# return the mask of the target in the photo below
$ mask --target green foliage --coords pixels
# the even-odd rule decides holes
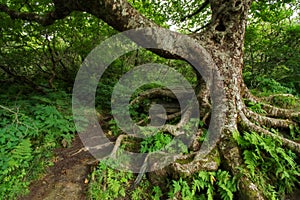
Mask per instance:
[[[159,151],[163,151],[174,152],[174,147],[175,149],[179,148],[180,152],[184,153],[188,153],[188,149],[186,145],[181,141],[173,141],[173,137],[172,136],[168,134],[164,134],[163,132],[159,132],[154,135],[155,136],[148,137],[141,142],[141,146],[140,151],[141,153],[145,153]]]
[[[300,99],[293,96],[288,96],[280,95],[276,96],[277,95],[273,96],[269,102],[273,105],[279,107],[290,109],[298,109],[299,111],[300,105]]]
[[[281,84],[275,80],[271,78],[264,76],[257,76],[254,78],[253,79],[253,74],[249,72],[244,72],[244,79],[248,86],[249,84],[249,86],[254,89],[251,90],[254,95],[264,96],[268,96],[274,94],[289,94],[297,92],[292,88],[286,87]]]
[[[70,143],[73,137],[75,130],[70,113],[70,111],[65,110],[68,103],[62,99],[68,98],[70,103],[70,98],[64,93],[51,93],[47,96],[39,96],[35,94],[29,99],[19,99],[12,102],[9,95],[0,97],[2,102],[7,105],[0,105],[0,115],[2,120],[0,122],[0,179],[0,195],[5,199],[14,199],[18,195],[26,193],[29,182],[40,174],[45,166],[50,164],[50,158],[52,149],[58,146],[60,142],[66,143]]]
[[[173,138],[170,135],[161,133],[160,132],[151,137],[146,138],[146,139],[141,142],[141,148],[140,150],[142,153],[153,152],[161,150],[172,141]]]
[[[163,12],[157,12],[158,7],[157,3],[159,3],[152,0],[129,0],[129,2],[133,5],[135,9],[139,10],[142,14],[148,18],[153,20],[155,23],[159,24],[164,27],[167,27],[167,19]]]
[[[237,189],[236,186],[236,182],[227,171],[218,170],[217,172],[212,172],[200,171],[197,175],[193,176],[191,180],[185,180],[181,178],[178,180],[173,180],[172,188],[169,193],[169,197],[172,199],[179,196],[184,200],[203,199],[213,200],[218,195],[220,199],[229,200],[233,199],[235,193]]]
[[[248,104],[250,110],[252,110],[254,112],[261,114],[266,114],[266,111],[262,109],[262,105],[260,103],[256,103],[250,102]]]
[[[27,84],[33,87],[41,86],[43,88],[64,88],[70,91],[77,71],[83,60],[92,49],[104,39],[115,32],[107,25],[100,21],[95,17],[85,13],[73,12],[70,16],[58,21],[54,24],[46,28],[36,23],[30,23],[26,21],[18,20],[13,20],[3,13],[0,13],[1,26],[0,53],[0,65],[6,73],[0,72],[1,75],[5,73],[5,79],[14,78],[14,84]],[[53,9],[52,5],[48,2],[40,1],[39,2],[31,1],[25,4],[22,2],[11,1],[10,6],[18,11],[21,7],[23,11],[28,10],[31,12],[39,13]]]
[[[299,127],[296,126],[296,127],[293,125],[289,125],[290,133],[292,139],[295,140],[295,141],[300,139],[300,131]],[[299,119],[298,121],[300,121]]]
[[[109,122],[109,128],[115,137],[116,136],[117,136],[121,134],[122,132],[122,131],[119,127],[115,119],[111,119]]]
[[[298,8],[297,1],[293,0],[283,1],[269,1],[263,0],[261,1],[256,1],[252,3],[251,8],[251,12],[253,19],[258,21],[274,23],[274,24],[280,22],[284,20],[290,19],[293,15],[294,14],[293,10],[295,10]]]
[[[296,17],[293,14],[292,9],[286,7],[292,7],[296,9],[298,5],[294,3],[289,3],[289,5],[282,5],[281,0],[272,5],[268,5],[263,1],[261,2],[253,2],[252,16],[256,16],[249,19],[252,23],[247,27],[245,45],[245,64],[244,71],[245,83],[250,87],[257,90],[272,93],[300,93],[300,88],[299,75],[300,77],[299,64],[300,60],[299,56],[300,50],[299,46],[300,36],[300,27]],[[255,18],[259,15],[259,19]]]
[[[92,174],[92,180],[94,181],[90,186],[89,194],[92,200],[93,199],[115,199],[118,197],[125,197],[126,195],[126,187],[130,184],[129,180],[132,176],[132,174],[123,172],[117,173],[112,169],[107,167],[105,164],[100,163],[99,166],[98,170],[95,170]]]
[[[264,193],[268,199],[283,199],[286,193],[291,193],[295,185],[299,183],[300,171],[299,165],[295,162],[296,156],[292,151],[283,148],[281,142],[270,137],[265,136],[261,136],[254,132],[249,133],[245,131],[242,136],[237,133],[235,133],[234,137],[243,151],[243,156],[246,166],[249,171],[251,179],[255,181],[262,189]],[[243,174],[245,172],[241,169]]]
[[[2,144],[0,145],[1,150],[0,154],[2,159],[0,160],[1,166],[0,181],[1,179],[0,193],[3,198],[15,198],[17,193],[19,194],[25,191],[26,193],[29,183],[22,180],[26,179],[27,173],[26,169],[30,168],[30,165],[33,159],[33,154],[31,146],[31,143],[29,139],[24,139],[17,143],[11,144],[6,147]]]
[[[149,181],[148,181],[144,179],[140,184],[139,186],[138,186],[131,192],[130,199],[135,200],[145,199],[154,200],[160,200],[163,194],[162,193],[161,189],[157,186],[151,186]]]
[[[152,197],[153,197],[153,200],[159,200],[160,198],[161,196],[162,198],[162,194],[163,195],[161,190],[158,186],[154,186],[152,190],[154,194]]]
[[[164,194],[158,186],[154,186],[149,183],[149,181],[143,178],[139,185],[134,189],[129,189],[133,183],[134,177],[132,173],[119,171],[110,168],[103,162],[101,162],[95,171],[90,175],[91,182],[89,186],[89,199],[130,199],[137,200],[141,199],[158,200],[163,198]],[[237,181],[227,171],[219,170],[215,172],[208,172],[202,171],[187,179],[180,178],[179,180],[173,180],[169,186],[170,191],[168,193],[169,198],[172,199],[179,197],[184,200],[201,199],[209,199],[211,200],[217,198],[225,200],[232,200],[237,189],[236,187]]]
[[[134,181],[134,177],[133,173],[129,172],[124,172],[115,170],[107,166],[104,162],[100,162],[96,170],[92,172],[90,179],[91,179],[91,183],[89,185],[88,195],[90,200],[91,199],[130,199],[135,200],[146,199],[159,200],[162,196],[162,192],[160,188],[156,186],[151,186],[148,180],[142,179],[141,183],[134,189],[130,189]]]
[[[58,88],[70,91],[77,71],[83,60],[94,47],[106,38],[115,33],[108,25],[89,14],[76,12],[46,28],[35,23],[19,20],[13,20],[1,11],[0,65],[1,69],[0,116],[0,197],[6,199],[14,199],[17,194],[24,193],[31,179],[37,176],[45,165],[49,165],[47,160],[50,156],[50,151],[61,142],[70,143],[75,129],[72,122],[69,100],[70,96],[62,92],[50,92],[45,88]],[[300,10],[296,0],[280,1],[262,1],[253,1],[246,35],[244,76],[245,82],[255,94],[262,96],[281,93],[300,94],[299,42],[300,34],[299,18],[294,17],[294,10]],[[235,136],[243,151],[245,163],[250,173],[249,176],[265,190],[270,198],[280,198],[295,185],[299,178],[299,167],[295,161],[296,157],[292,152],[286,151],[281,147],[280,141],[262,137],[254,133],[246,133],[242,136]],[[191,32],[210,23],[210,6],[206,6],[203,11],[187,18],[185,17],[194,13],[205,1],[185,0],[159,1],[147,0],[130,0],[129,2],[145,16],[162,26],[178,29],[182,32]],[[182,61],[169,61],[143,49],[127,54],[113,62],[105,72],[99,84],[96,97],[97,108],[109,112],[111,93],[120,76],[137,65],[153,62],[168,64],[180,72],[195,86],[197,82],[196,76],[190,66]],[[164,193],[156,186],[152,187],[147,181],[143,181],[134,191],[127,191],[133,180],[132,173],[117,172],[101,164],[92,175],[91,198],[100,199],[120,198],[135,199],[160,199]],[[189,179],[173,180],[169,194],[170,197],[181,197],[185,199],[233,199],[236,188],[235,180],[226,172],[220,170],[216,172],[201,172]],[[2,1],[11,8],[19,11],[41,13],[53,10],[53,5],[46,1],[18,1]],[[142,141],[140,152],[151,152],[170,147],[171,136],[161,132]],[[147,109],[152,103],[146,100],[139,105],[134,105],[130,111],[134,120],[147,122]],[[274,97],[271,103],[281,107],[293,108],[299,102],[294,98]],[[109,125],[114,137],[122,133],[115,120],[111,120]],[[24,83],[47,93],[47,95],[33,94],[23,87]],[[259,114],[266,114],[260,104],[249,103],[250,109]],[[290,127],[292,138],[299,138],[297,127]],[[154,83],[141,88],[133,96],[146,89],[157,87]],[[183,144],[178,144],[184,153],[188,152],[187,147]],[[18,86],[5,88],[12,83]],[[204,141],[204,134],[200,140]],[[190,127],[184,127],[187,131]]]

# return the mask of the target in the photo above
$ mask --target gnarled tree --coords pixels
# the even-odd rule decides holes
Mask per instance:
[[[235,175],[239,173],[239,169],[244,165],[241,153],[237,144],[233,138],[233,134],[241,130],[253,131],[282,140],[283,145],[298,154],[300,153],[300,144],[287,138],[273,133],[268,130],[272,127],[277,128],[287,129],[291,126],[298,127],[299,112],[275,107],[262,102],[250,93],[243,81],[242,72],[244,62],[243,57],[244,40],[248,15],[252,2],[251,0],[206,0],[200,3],[199,8],[194,12],[180,19],[183,20],[197,16],[200,12],[205,11],[211,15],[210,21],[201,28],[190,34],[188,36],[205,48],[209,52],[223,79],[224,91],[226,99],[224,106],[226,107],[225,120],[225,124],[222,128],[221,138],[215,150],[214,156],[220,156],[226,167]],[[19,19],[38,23],[44,26],[48,26],[68,16],[74,11],[85,12],[90,14],[102,20],[118,31],[123,31],[140,28],[150,27],[154,28],[159,26],[158,24],[143,15],[126,0],[91,0],[87,1],[79,0],[55,0],[49,1],[48,6],[43,13],[34,11],[34,5],[31,5],[32,12],[23,12],[11,6],[13,4],[0,4],[0,11],[5,13],[13,19]],[[216,170],[218,166],[205,159],[197,160],[197,155],[190,163],[182,164],[177,163],[172,165],[172,170],[182,173],[192,173],[201,170]],[[245,175],[240,178],[239,188],[241,199],[265,199],[261,190]],[[206,106],[207,109],[201,110],[201,117],[206,119],[209,107],[209,95],[210,91],[203,85],[203,81],[199,75],[198,80],[199,84],[197,89],[202,108]],[[261,104],[266,113],[265,115],[261,115],[254,112],[246,106],[246,101],[250,101]],[[181,59],[174,55],[167,52],[154,52],[163,57],[174,59]],[[151,90],[148,94],[144,94],[144,97],[154,95],[160,93],[171,96],[173,96],[166,91]],[[188,157],[185,155],[178,159],[184,159]],[[173,132],[167,126],[166,131]],[[123,138],[121,136],[117,142],[118,143]]]

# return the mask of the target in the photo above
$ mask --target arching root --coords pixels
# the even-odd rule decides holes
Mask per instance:
[[[279,140],[282,141],[282,144],[293,151],[299,155],[300,155],[300,144],[298,143],[271,132],[253,123],[245,116],[243,112],[240,112],[239,114],[241,118],[241,125],[243,126],[250,131],[255,131],[255,132],[263,134]]]
[[[291,120],[287,119],[280,119],[268,117],[258,114],[245,107],[242,111],[246,117],[252,121],[257,122],[261,126],[265,126],[271,128],[271,127],[278,128],[287,128],[287,129],[291,126],[289,125],[297,126],[299,125],[295,122]]]
[[[296,112],[296,111],[291,109],[287,109],[279,108],[263,102],[263,99],[260,99],[252,95],[248,88],[245,85],[244,88],[244,92],[243,97],[248,100],[254,103],[258,103],[262,105],[262,109],[266,111],[266,116],[271,117],[285,119],[296,120],[296,118],[300,118],[300,112]]]
[[[267,116],[263,116],[253,112],[247,108],[242,100],[237,96],[237,102],[239,113],[240,123],[243,127],[249,131],[253,131],[259,133],[269,136],[275,139],[279,139],[283,145],[290,149],[299,155],[300,155],[300,144],[296,142],[286,138],[280,135],[275,134],[271,132],[262,126],[277,128],[284,128],[288,129],[291,126],[295,127],[299,127],[299,123],[295,120],[300,116],[300,112],[295,112],[294,110],[284,109],[278,108],[265,103],[261,103],[257,98],[253,96],[247,88],[244,88],[245,94],[244,92],[244,97],[251,101],[255,103],[260,103],[265,111]],[[254,122],[258,122],[257,124]]]

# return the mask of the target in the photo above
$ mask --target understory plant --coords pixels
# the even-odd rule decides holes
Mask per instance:
[[[27,99],[25,98],[13,100],[8,96],[1,95],[0,114],[1,119],[0,124],[0,196],[4,199],[14,199],[27,193],[30,181],[39,177],[43,171],[45,167],[51,165],[51,160],[53,148],[60,146],[68,146],[71,142],[75,128],[73,125],[71,116],[69,110],[68,103],[70,99],[68,95],[64,93],[55,92],[50,93],[46,96],[33,95]]]
[[[134,185],[135,176],[133,173],[120,171],[110,168],[105,162],[101,162],[93,172],[90,177],[89,194],[89,199],[131,199],[136,200],[143,199],[156,200],[169,198],[170,199],[182,199],[186,200],[201,199],[207,199],[211,200],[217,197],[221,199],[228,200],[233,199],[236,191],[236,178],[232,177],[227,171],[219,170],[215,172],[211,172],[201,171],[193,176],[192,178],[180,178],[177,180],[171,178],[167,186],[168,192],[162,190],[159,186],[151,184],[144,175],[139,185]]]
[[[299,187],[300,181],[300,175],[299,158],[297,158],[297,155],[290,150],[285,149],[280,140],[276,140],[270,137],[266,136],[262,136],[255,132],[244,132],[242,135],[235,133],[234,137],[237,141],[243,152],[243,159],[247,169],[248,169],[248,174],[245,170],[241,169],[241,173],[245,173],[257,184],[258,184],[268,199],[284,199],[286,194],[293,192],[293,189]]]

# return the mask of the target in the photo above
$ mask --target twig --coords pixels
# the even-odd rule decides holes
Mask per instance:
[[[181,23],[182,22],[187,19],[192,17],[198,14],[209,5],[209,0],[204,0],[206,1],[202,3],[202,4],[197,10],[190,14],[185,16],[181,19]]]

